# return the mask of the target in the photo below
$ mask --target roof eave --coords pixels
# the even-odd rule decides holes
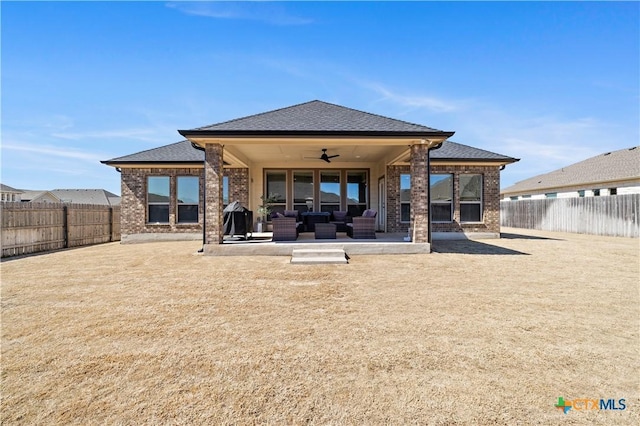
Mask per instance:
[[[338,138],[351,137],[361,137],[366,138],[387,137],[426,138],[430,137],[449,138],[456,132],[438,131],[422,131],[408,132],[386,131],[302,131],[264,130],[244,130],[240,131],[222,130],[177,130],[181,135],[188,139],[195,138],[209,137],[216,138],[249,138],[253,137],[272,138],[293,138],[334,137]]]
[[[119,161],[106,160],[102,161],[99,161],[103,164],[114,167],[125,166],[142,165],[146,166],[155,164],[162,165],[196,165],[201,166],[203,163],[203,161]]]
[[[466,163],[483,162],[481,163],[493,162],[503,164],[511,164],[520,161],[520,159],[512,158],[508,157],[508,158],[497,159],[493,158],[452,158],[454,157],[448,158],[433,158],[433,157],[429,160],[434,163],[439,162],[462,162]]]

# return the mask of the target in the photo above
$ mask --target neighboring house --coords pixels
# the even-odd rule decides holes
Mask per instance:
[[[33,202],[40,203],[44,202],[53,203],[67,203],[80,204],[103,205],[115,206],[120,204],[120,197],[110,192],[103,189],[54,189],[56,190],[46,191],[26,190],[22,191],[22,202]]]
[[[618,195],[636,193],[640,193],[640,147],[636,146],[602,154],[551,172],[533,177],[519,182],[502,190],[501,197],[505,200],[562,198]]]
[[[11,187],[0,183],[0,201],[5,202],[20,202],[23,191]]]
[[[431,233],[453,235],[463,238],[474,235],[500,236],[499,208],[500,169],[518,159],[447,141],[453,133],[319,101],[306,103],[194,129],[178,131],[188,140],[102,162],[121,172],[122,193],[121,228],[123,241],[165,238],[203,238],[206,245],[223,243],[222,211],[227,202],[237,201],[255,212],[262,203],[260,196],[276,194],[275,210],[323,211],[346,210],[356,217],[368,208],[377,210],[378,230],[389,232],[406,232],[411,227],[414,243],[429,243]],[[429,181],[434,194],[428,203]],[[321,159],[325,148],[330,162]]]
[[[64,203],[85,204],[114,206],[120,204],[120,197],[110,192],[103,189],[55,189],[50,192]]]
[[[49,191],[43,190],[24,190],[23,192],[21,202],[45,203],[59,203],[62,201]]]

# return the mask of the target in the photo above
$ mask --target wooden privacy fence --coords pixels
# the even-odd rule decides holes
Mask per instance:
[[[621,195],[594,197],[543,199],[508,201],[500,201],[501,226],[520,228],[579,233],[609,236],[634,237],[640,237],[640,194]]]
[[[120,240],[120,206],[114,206],[79,204],[2,202],[0,206],[1,224],[1,245],[2,257],[33,253],[44,251],[102,243]]]

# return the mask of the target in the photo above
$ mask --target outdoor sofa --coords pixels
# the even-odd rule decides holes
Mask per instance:
[[[349,216],[349,212],[345,211],[333,211],[330,218],[329,223],[336,225],[336,232],[347,232],[347,223],[351,223],[351,217]]]

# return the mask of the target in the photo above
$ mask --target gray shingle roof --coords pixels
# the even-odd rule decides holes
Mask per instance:
[[[453,134],[428,127],[315,100],[305,103],[190,130],[179,130],[181,134],[190,136],[205,135],[275,135],[279,134],[302,135],[339,135],[374,136],[386,135],[397,136],[424,136],[435,135],[447,137]],[[192,147],[190,140],[180,142],[104,161],[102,163],[114,166],[139,163],[203,163],[205,153]],[[515,162],[517,159],[457,143],[447,141],[439,149],[432,151],[432,158],[442,160]]]
[[[640,179],[640,146],[636,146],[602,154],[551,172],[535,176],[518,182],[502,190],[502,194],[538,193],[546,189],[568,187],[574,187],[582,185],[591,186],[606,182],[634,179]]]
[[[204,152],[193,148],[190,141],[183,141],[136,153],[103,161],[102,163],[110,165],[114,165],[132,163],[203,163],[205,157]]]
[[[484,161],[491,160],[507,162],[515,162],[520,160],[514,158],[495,153],[466,145],[450,141],[445,141],[439,149],[432,150],[430,153],[430,158],[436,160],[450,160],[473,161]]]
[[[202,164],[204,160],[204,152],[193,148],[190,141],[182,141],[176,143],[101,162],[110,165],[117,166],[118,164],[137,163],[193,163]],[[439,149],[431,151],[431,158],[435,160],[474,161],[497,161],[509,163],[519,161],[517,159],[455,142],[445,141]]]
[[[65,203],[83,204],[106,205],[112,205],[119,204],[119,198],[117,195],[103,189],[56,189],[49,192]]]
[[[21,193],[22,191],[0,183],[0,189],[2,192],[6,192]]]
[[[188,130],[178,130],[183,136],[199,134],[306,134],[392,134],[402,135],[425,134],[453,134],[453,132],[445,132],[425,126],[361,111],[321,101],[315,100],[309,102],[206,126]]]

